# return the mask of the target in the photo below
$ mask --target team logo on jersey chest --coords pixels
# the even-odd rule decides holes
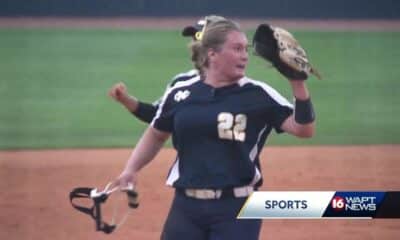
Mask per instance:
[[[179,102],[186,99],[190,94],[190,91],[189,90],[185,90],[183,91],[181,90],[177,92],[174,96],[174,100],[177,102]]]

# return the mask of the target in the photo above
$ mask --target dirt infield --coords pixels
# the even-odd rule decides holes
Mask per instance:
[[[164,149],[149,166],[144,169],[139,179],[141,206],[116,233],[110,236],[95,232],[93,222],[86,216],[72,209],[67,195],[71,189],[78,186],[91,186],[101,187],[119,173],[130,153],[130,149],[110,149],[96,150],[87,150],[7,151],[0,152],[0,174],[1,178],[0,209],[0,239],[14,240],[29,239],[56,240],[117,239],[141,239],[145,240],[158,239],[162,225],[168,211],[173,191],[164,185],[165,177],[175,155],[172,149]],[[263,171],[265,179],[263,190],[400,190],[400,145],[383,145],[381,146],[367,146],[337,147],[333,146],[315,147],[268,147],[262,152]],[[382,240],[397,239],[400,235],[400,220],[388,219],[384,220],[264,220],[261,239],[300,240],[319,239],[329,240],[362,239],[378,239]]]

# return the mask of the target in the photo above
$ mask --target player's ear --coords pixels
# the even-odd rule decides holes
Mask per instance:
[[[211,48],[207,50],[207,56],[210,62],[212,62],[215,57],[217,53],[218,52],[213,49]]]

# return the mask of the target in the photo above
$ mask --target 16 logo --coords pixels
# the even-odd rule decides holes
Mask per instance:
[[[339,196],[337,196],[332,199],[331,204],[332,209],[334,209],[336,211],[341,211],[345,209],[346,202],[345,199]]]

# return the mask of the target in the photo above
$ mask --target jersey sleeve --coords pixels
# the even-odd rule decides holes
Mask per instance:
[[[158,108],[154,118],[151,124],[156,129],[168,132],[172,132],[173,128],[173,119],[176,107],[176,103],[173,98],[173,94],[175,93],[175,89],[181,85],[191,81],[197,81],[199,78],[199,74],[197,70],[190,70],[190,71],[176,75],[167,86],[164,94],[162,98],[161,98],[152,104]]]
[[[137,110],[134,112],[133,113],[137,118],[144,122],[149,123],[151,122],[155,115],[157,111],[158,106],[153,105],[148,103],[141,102],[139,101]]]
[[[181,73],[180,73],[176,75],[172,78],[170,82],[166,87],[165,93],[166,92],[171,88],[173,87],[178,83],[183,82],[194,78],[195,77],[199,76],[199,72],[197,70],[193,69],[187,72]],[[162,99],[162,97],[160,97],[160,98],[153,102],[153,107],[154,105],[157,109]]]
[[[281,126],[286,119],[293,113],[293,106],[289,101],[273,88],[263,84],[263,88],[267,94],[268,96],[268,105],[269,105],[266,118],[267,118],[267,123],[271,125],[275,130],[278,134],[279,133],[285,132],[281,129]]]
[[[151,104],[142,102],[139,101],[138,108],[133,114],[139,119],[144,122],[149,123],[151,123],[153,119],[156,114],[160,104],[163,98],[163,96],[162,96]],[[172,87],[171,84],[168,84],[165,91],[163,92],[165,93]]]
[[[172,89],[167,89],[165,93],[159,102],[157,111],[150,125],[159,130],[167,132],[172,132],[173,130],[174,108],[173,103],[173,99],[171,99],[172,93]]]
[[[191,70],[187,72],[181,73],[174,76],[168,86],[168,87],[172,87],[176,85],[177,83],[181,82],[186,81],[193,78],[197,76],[199,76],[199,74],[198,70],[194,69]]]
[[[278,134],[284,132],[281,128],[281,127],[283,123],[293,112],[293,108],[289,107],[290,106],[281,105],[277,104],[271,108],[271,111],[270,116],[274,116],[269,119],[270,123]]]

